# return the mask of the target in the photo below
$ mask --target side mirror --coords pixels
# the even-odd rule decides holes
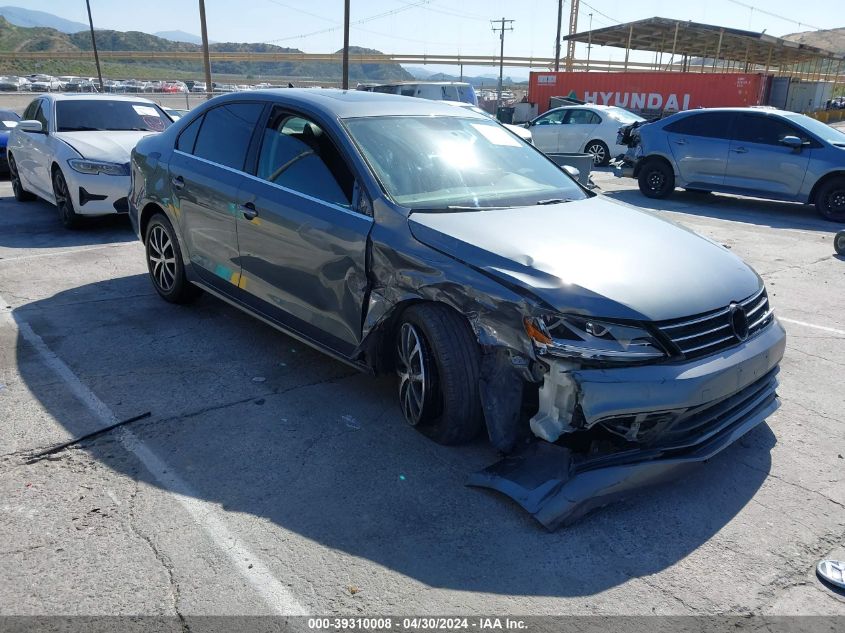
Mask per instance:
[[[570,175],[573,179],[578,180],[580,176],[580,170],[570,165],[563,165],[562,168],[566,173]]]
[[[17,128],[25,132],[38,133],[45,133],[41,122],[36,120],[23,120],[18,123]]]
[[[787,135],[780,140],[781,144],[785,145],[793,149],[800,149],[803,145],[803,141],[799,137],[791,135]]]

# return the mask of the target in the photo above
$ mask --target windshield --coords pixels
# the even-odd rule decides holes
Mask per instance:
[[[834,128],[822,122],[802,114],[791,114],[786,117],[828,143],[834,143],[838,144],[845,143],[845,133]]]
[[[640,121],[645,121],[645,119],[622,108],[616,107],[609,107],[604,111],[613,119],[624,124],[629,124]]]
[[[365,158],[389,195],[396,203],[418,211],[445,211],[470,208],[510,207],[587,198],[586,194],[562,170],[532,147],[494,122],[477,118],[418,116],[398,117],[374,117],[345,120],[346,126]]]
[[[56,101],[56,124],[58,132],[89,131],[120,131],[131,130],[160,132],[169,126],[172,122],[159,107],[152,103],[124,101],[92,100],[78,100]]]

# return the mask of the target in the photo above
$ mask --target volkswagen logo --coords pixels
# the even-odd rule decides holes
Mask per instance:
[[[743,308],[739,305],[734,303],[730,305],[730,310],[729,314],[731,327],[734,334],[738,340],[742,341],[746,340],[749,334],[749,326],[747,316]]]

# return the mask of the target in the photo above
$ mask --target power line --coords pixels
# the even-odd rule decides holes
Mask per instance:
[[[749,9],[753,12],[755,11],[771,17],[797,25],[800,27],[804,26],[816,30],[825,30],[819,27],[795,20],[757,7],[738,0],[727,0],[736,5]]]
[[[600,11],[593,6],[581,0],[581,3],[592,10],[595,13],[602,16],[607,19],[616,24],[620,24],[623,22],[616,19]]]

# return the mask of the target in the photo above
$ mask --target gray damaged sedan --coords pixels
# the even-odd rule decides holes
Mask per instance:
[[[776,376],[785,345],[785,332],[774,317],[760,276],[724,247],[657,216],[588,192],[535,148],[483,115],[430,101],[359,91],[286,89],[220,96],[196,108],[161,134],[141,139],[132,155],[131,219],[145,247],[151,282],[165,301],[190,302],[202,289],[363,372],[398,374],[399,407],[408,423],[438,443],[461,444],[484,432],[506,458],[469,478],[469,484],[490,487],[511,496],[550,530],[629,490],[676,475],[678,470],[713,457],[777,409]]]

